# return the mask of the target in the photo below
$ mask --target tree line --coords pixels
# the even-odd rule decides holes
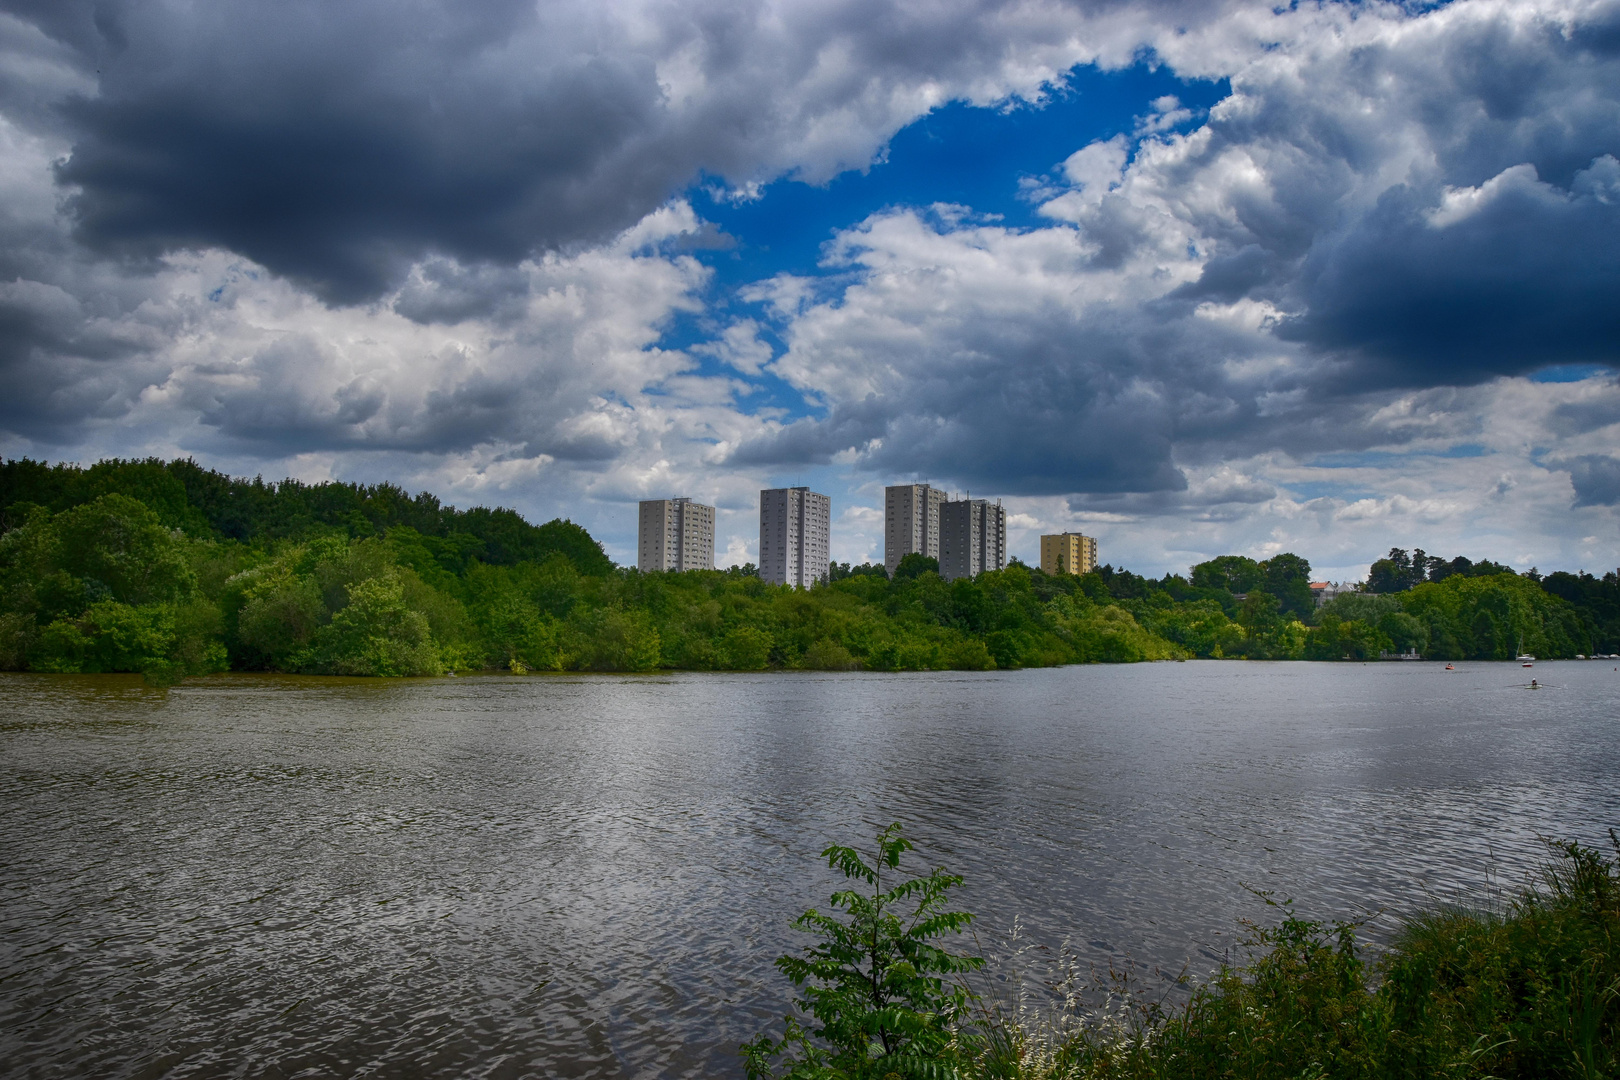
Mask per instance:
[[[1434,559],[1391,551],[1392,574],[1374,578],[1381,591],[1344,595],[1317,611],[1305,559],[1287,552],[1262,561],[1227,555],[1157,580],[1107,566],[1085,575],[1050,575],[1016,562],[1006,569],[946,583],[933,559],[908,555],[891,578],[881,565],[835,565],[829,581],[807,592],[766,584],[749,568],[644,574],[615,566],[583,528],[559,519],[536,527],[511,510],[458,510],[393,486],[234,479],[188,461],[105,461],[88,467],[0,461],[0,669],[64,672],[139,671],[156,683],[226,669],[353,675],[428,675],[460,670],[968,670],[1182,658],[1367,659],[1403,651],[1443,659],[1508,659],[1522,649],[1547,658],[1620,651],[1620,585],[1613,576],[1518,574],[1500,566],[1453,560],[1437,575]]]

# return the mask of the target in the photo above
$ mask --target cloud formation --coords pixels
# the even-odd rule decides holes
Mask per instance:
[[[1052,226],[1025,231],[975,219],[962,208],[888,211],[846,232],[827,250],[828,270],[855,270],[855,282],[818,305],[771,305],[790,347],[774,370],[828,405],[826,414],[775,429],[738,451],[740,461],[823,460],[851,451],[869,468],[944,476],[1002,490],[1041,493],[1181,490],[1183,465],[1272,448],[1297,454],[1404,442],[1421,429],[1384,409],[1402,389],[1467,385],[1565,363],[1620,363],[1620,178],[1620,5],[1542,5],[1484,0],[1412,16],[1397,8],[1303,7],[1274,19],[1275,48],[1257,51],[1231,74],[1232,91],[1199,126],[1165,131],[1176,102],[1146,114],[1134,145],[1122,135],[1078,149],[1036,193]]]
[[[1620,4],[1609,0],[1459,0],[1446,6],[1096,0],[566,2],[209,4],[12,0],[0,4],[0,419],[5,453],[197,452],[234,468],[407,478],[453,497],[545,501],[608,533],[622,500],[675,492],[715,500],[746,553],[754,491],[811,473],[851,510],[885,481],[912,476],[1009,498],[1027,528],[1127,529],[1171,565],[1210,544],[1258,552],[1306,535],[1327,547],[1406,524],[1443,533],[1496,514],[1505,524],[1490,557],[1532,555],[1556,520],[1562,553],[1611,551],[1590,538],[1614,533],[1620,412]],[[1029,197],[1030,219],[1013,223],[971,206],[898,204],[840,227],[816,268],[721,291],[706,252],[752,250],[697,215],[684,195],[697,183],[747,202],[781,176],[817,183],[880,161],[893,134],[947,101],[1039,103],[1076,63],[1123,68],[1146,58],[1188,78],[1229,80],[1230,93],[1204,113],[1162,93],[1096,139],[1078,134],[1041,176],[1006,178]],[[844,558],[873,541],[859,513],[845,520]],[[1576,382],[1541,385],[1524,376],[1575,364]]]
[[[65,95],[55,112],[73,144],[57,175],[71,189],[78,238],[99,252],[150,257],[185,248],[228,248],[339,303],[374,299],[396,286],[413,263],[430,255],[511,265],[540,252],[612,238],[706,173],[742,187],[789,173],[814,181],[869,164],[896,130],[945,101],[1034,97],[1076,62],[1124,58],[1154,38],[1157,21],[1183,28],[1218,17],[1222,5],[1104,0],[1081,4],[956,0],[931,5],[660,0],[618,3],[433,0],[402,9],[386,0],[297,1],[275,5],[229,0],[203,7],[77,0],[10,4],[94,89]]]

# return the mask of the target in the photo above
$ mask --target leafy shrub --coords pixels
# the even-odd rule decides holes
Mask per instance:
[[[570,651],[574,656],[576,665],[586,669],[620,671],[649,671],[657,669],[661,661],[661,638],[648,612],[613,608],[574,613],[569,622]]]
[[[430,633],[427,618],[406,606],[403,586],[396,576],[370,578],[348,586],[348,604],[316,633],[310,647],[293,659],[296,669],[328,674],[398,676],[443,674],[443,665]]]
[[[820,638],[804,653],[802,664],[804,668],[815,670],[844,671],[856,669],[859,665],[849,650],[841,644],[826,638]]]
[[[0,670],[16,671],[27,669],[28,657],[37,633],[36,622],[21,612],[0,613]]]
[[[947,910],[946,894],[963,879],[937,868],[925,876],[886,881],[886,871],[898,870],[902,855],[913,847],[895,823],[878,833],[875,856],[869,860],[852,847],[830,846],[821,853],[831,867],[859,886],[834,892],[830,903],[837,914],[808,909],[793,925],[819,939],[799,954],[779,957],[775,965],[803,991],[779,1041],[763,1034],[743,1047],[749,1080],[779,1076],[789,1080],[823,1080],[834,1077],[877,1080],[888,1076],[942,1076],[969,1058],[962,1029],[972,997],[954,978],[982,967],[982,959],[950,952],[935,942],[960,933],[973,921],[969,913]],[[779,1057],[786,1071],[776,1072]]]
[[[243,590],[244,602],[237,619],[237,637],[241,646],[259,654],[272,666],[287,667],[292,657],[307,646],[329,616],[318,585],[312,576],[293,574],[290,567],[282,566],[279,573],[265,576]]]
[[[763,670],[768,664],[772,642],[770,635],[752,625],[732,629],[721,639],[718,649],[719,665],[724,669],[746,671]]]

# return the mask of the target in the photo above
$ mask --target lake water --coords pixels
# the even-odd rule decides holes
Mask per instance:
[[[1238,918],[1268,915],[1247,886],[1294,897],[1307,917],[1351,917],[1385,909],[1371,936],[1423,904],[1487,900],[1543,860],[1542,834],[1599,844],[1620,820],[1620,674],[1611,662],[1480,665],[1202,662],[991,673],[493,677],[401,682],[224,675],[157,692],[130,678],[0,675],[0,1059],[11,1076],[740,1076],[735,1046],[779,1017],[790,996],[771,959],[802,943],[786,924],[835,884],[816,854],[828,843],[868,841],[879,824],[903,821],[928,859],[967,875],[960,905],[978,913],[988,948],[1019,918],[1029,941],[1071,944],[1085,961],[1206,970],[1236,936]],[[1553,689],[1517,689],[1532,674]]]

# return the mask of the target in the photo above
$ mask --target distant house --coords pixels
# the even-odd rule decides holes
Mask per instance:
[[[1355,585],[1325,582],[1310,582],[1309,587],[1314,599],[1316,608],[1320,608],[1341,594],[1357,591]]]

